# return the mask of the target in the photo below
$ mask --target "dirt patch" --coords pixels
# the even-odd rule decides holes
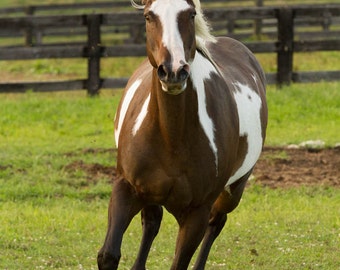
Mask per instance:
[[[104,166],[100,164],[96,163],[92,164],[87,164],[82,161],[83,160],[79,160],[71,163],[65,166],[64,169],[69,172],[73,173],[80,170],[85,172],[87,176],[87,181],[90,183],[97,183],[99,179],[106,178],[108,179],[108,183],[112,181],[116,174],[116,167],[114,166]]]
[[[325,186],[340,187],[340,147],[335,148],[312,151],[304,148],[296,149],[265,147],[260,159],[254,169],[254,175],[256,179],[256,183],[265,186],[272,188],[282,188],[306,185],[320,185]],[[89,181],[96,182],[99,178],[106,177],[110,181],[114,178],[116,171],[114,166],[105,166],[98,164],[86,164],[82,161],[75,161],[64,168],[69,171],[83,170],[88,176]],[[97,153],[96,149],[86,149],[86,152],[93,153]]]
[[[273,188],[282,187],[291,187],[305,185],[318,185],[340,187],[340,148],[323,149],[318,151],[305,149],[269,148],[271,147],[266,147],[263,152],[261,157],[254,170],[254,174],[257,180],[256,181],[262,185]]]

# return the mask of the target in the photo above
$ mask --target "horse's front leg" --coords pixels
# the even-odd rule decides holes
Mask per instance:
[[[121,255],[121,246],[123,235],[134,216],[140,211],[143,206],[137,197],[132,187],[125,179],[119,178],[114,182],[109,206],[108,219],[108,228],[104,244],[98,254],[97,261],[99,270],[112,270],[117,269]]]
[[[158,233],[160,226],[163,214],[163,210],[161,206],[157,205],[150,205],[143,208],[141,214],[142,223],[143,229],[143,233],[142,240],[138,255],[136,260],[132,269],[141,270],[145,269],[146,262],[152,243],[154,239]]]
[[[192,208],[188,210],[183,214],[179,217],[175,215],[180,227],[179,228],[179,232],[177,237],[175,257],[172,265],[171,270],[185,270],[187,269],[191,259],[202,239],[206,230],[208,224],[210,208],[204,205],[196,208]]]

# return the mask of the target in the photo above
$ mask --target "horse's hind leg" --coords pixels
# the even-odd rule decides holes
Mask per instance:
[[[120,177],[114,182],[109,206],[108,221],[108,228],[104,244],[98,254],[97,260],[99,270],[113,270],[118,268],[119,259],[121,255],[120,251],[123,235],[132,219],[141,209],[142,205],[136,196],[133,189],[129,183]]]
[[[176,214],[175,216],[180,226],[179,231],[177,238],[175,255],[171,270],[187,270],[191,259],[193,255],[201,241],[203,237],[208,224],[210,208],[204,205],[202,206],[188,209],[180,212],[178,217]]]
[[[227,214],[233,211],[238,205],[242,196],[247,180],[251,172],[250,172],[244,176],[230,186],[230,190],[223,190],[213,205],[210,217],[209,224],[207,229],[202,243],[200,252],[197,258],[194,268],[196,270],[203,270],[205,266],[209,253],[214,241],[218,236],[222,230],[227,220]]]
[[[132,269],[141,270],[145,269],[146,262],[152,243],[154,239],[158,233],[162,218],[163,214],[163,210],[161,206],[155,205],[150,205],[143,208],[141,213],[143,232],[142,240],[138,255],[136,260]]]
[[[195,265],[193,269],[198,270],[203,270],[205,266],[209,253],[214,241],[218,236],[222,230],[227,220],[227,215],[224,213],[216,213],[210,220],[201,246],[200,252],[197,258]]]

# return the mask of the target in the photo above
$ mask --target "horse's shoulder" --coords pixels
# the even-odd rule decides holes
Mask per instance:
[[[127,84],[126,89],[127,89],[136,82],[136,81],[141,80],[141,82],[146,83],[150,80],[151,81],[152,74],[152,70],[153,68],[148,59],[146,58],[137,68],[132,75],[129,80]]]

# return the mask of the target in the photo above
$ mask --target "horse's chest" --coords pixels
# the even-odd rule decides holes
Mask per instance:
[[[155,148],[150,146],[146,143],[140,146],[132,146],[133,151],[126,151],[121,157],[120,163],[124,174],[124,178],[129,181],[141,198],[151,203],[156,203],[166,205],[173,205],[177,204],[186,205],[196,203],[198,197],[200,201],[209,193],[209,189],[213,189],[216,181],[215,176],[214,163],[212,157],[201,155],[197,152],[191,151],[183,148],[178,150],[174,150],[170,153],[165,150],[164,147]]]

